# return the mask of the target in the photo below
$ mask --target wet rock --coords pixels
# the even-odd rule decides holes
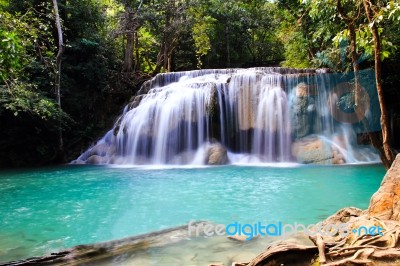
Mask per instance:
[[[317,103],[315,97],[317,94],[316,87],[308,85],[304,83],[299,83],[295,89],[295,96],[291,104],[291,116],[292,134],[295,139],[301,138],[306,136],[310,134],[315,134],[320,132],[322,127],[321,122],[321,115],[317,111]]]
[[[345,162],[345,160],[344,155],[339,152],[335,149],[333,149],[333,156],[332,163],[335,164],[344,164]]]
[[[89,157],[93,155],[97,155],[102,157],[106,155],[109,149],[109,146],[105,143],[101,143],[96,145],[90,150],[89,155]]]
[[[241,242],[246,242],[247,240],[246,241],[247,236],[243,235],[234,235],[232,236],[228,236],[228,239]]]
[[[222,144],[218,143],[212,143],[214,144],[210,144],[206,152],[206,160],[205,160],[207,165],[220,165],[227,164],[228,162],[227,150]]]
[[[296,158],[299,163],[312,164],[332,164],[333,160],[333,152],[330,144],[325,141],[317,136],[310,136],[312,137],[303,138],[297,141],[292,144],[292,155]]]
[[[250,241],[258,238],[259,236],[260,235],[256,235],[251,238],[252,239],[247,240],[247,238],[250,236],[235,234],[237,235],[228,236],[228,239],[236,241],[243,242]]]
[[[169,159],[168,164],[188,164],[192,162],[194,157],[195,157],[196,153],[196,151],[185,151],[175,155],[170,161]]]
[[[120,116],[117,120],[114,127],[113,131],[113,135],[116,136],[117,136],[118,132],[119,132],[121,123],[122,121],[123,116]]]
[[[304,97],[313,96],[317,95],[316,86],[310,86],[304,83],[300,83],[296,86],[295,91],[296,89],[296,97]]]
[[[144,82],[137,94],[137,95],[141,95],[146,94],[148,93],[152,86],[153,80],[149,80],[145,82]]]
[[[389,169],[384,177],[380,187],[378,191],[372,196],[368,210],[368,213],[370,216],[377,217],[383,220],[391,220],[400,221],[400,154],[398,154],[390,169]]]
[[[213,84],[213,86],[211,90],[211,95],[209,103],[206,107],[207,113],[209,117],[218,117],[219,115],[219,111],[218,113],[219,107],[218,91],[215,84]]]
[[[255,127],[255,122],[256,116],[254,108],[258,106],[251,101],[255,100],[251,97],[252,94],[251,87],[249,86],[243,86],[235,93],[237,93],[236,98],[237,96],[237,109],[238,121],[239,129],[242,130],[248,130]]]
[[[104,157],[102,157],[97,155],[93,155],[89,157],[86,161],[87,164],[103,164],[107,162],[107,159]]]
[[[86,162],[82,160],[78,159],[73,161],[72,160],[71,164],[76,164],[81,165],[86,164]]]
[[[146,95],[139,95],[134,97],[133,96],[133,100],[132,98],[129,105],[129,110],[131,110],[135,108],[139,105],[142,100]]]
[[[309,134],[311,130],[311,126],[309,122],[309,117],[307,111],[307,101],[308,101],[306,97],[296,97],[293,101],[291,107],[291,115],[292,135],[293,135],[295,139],[304,137]]]

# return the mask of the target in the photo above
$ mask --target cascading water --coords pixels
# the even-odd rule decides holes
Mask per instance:
[[[77,159],[74,163],[141,164],[223,164],[229,162],[289,162],[312,163],[352,163],[362,161],[378,160],[376,153],[367,147],[360,148],[357,144],[357,137],[368,131],[379,131],[379,109],[377,109],[375,90],[370,72],[360,73],[358,79],[368,102],[362,106],[365,110],[352,110],[348,99],[351,95],[350,85],[353,79],[351,75],[324,73],[317,70],[307,69],[303,70],[280,68],[254,68],[249,69],[205,70],[160,74],[144,84],[136,97],[126,107],[112,129],[100,140]]]
[[[225,107],[221,111],[222,139],[222,144],[239,153],[249,153],[258,157],[263,161],[290,161],[290,147],[291,143],[290,134],[290,121],[287,94],[282,88],[282,79],[281,75],[249,70],[232,77],[228,85],[218,92],[226,97],[219,97],[221,105]]]

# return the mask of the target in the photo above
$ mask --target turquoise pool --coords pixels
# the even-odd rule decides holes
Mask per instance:
[[[79,244],[85,244],[116,239],[179,225],[187,224],[191,220],[209,220],[217,223],[248,222],[259,222],[314,223],[329,216],[342,207],[351,206],[366,208],[369,203],[369,199],[379,186],[385,171],[381,165],[348,165],[344,166],[307,166],[273,167],[228,166],[201,168],[116,168],[104,166],[66,166],[36,170],[0,171],[0,262],[41,255]]]

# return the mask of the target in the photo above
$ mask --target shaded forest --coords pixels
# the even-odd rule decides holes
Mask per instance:
[[[123,107],[137,91],[142,83],[159,73],[210,68],[238,68],[264,66],[279,66],[299,68],[328,68],[337,72],[356,71],[368,68],[375,68],[384,114],[382,121],[384,133],[378,136],[378,146],[382,146],[382,153],[390,162],[400,145],[397,137],[400,133],[400,75],[397,70],[400,66],[400,4],[396,1],[338,0],[284,0],[270,1],[196,0],[192,1],[168,0],[159,1],[97,0],[22,1],[18,0],[0,0],[0,167],[16,167],[46,165],[66,162],[75,158],[108,129]]]

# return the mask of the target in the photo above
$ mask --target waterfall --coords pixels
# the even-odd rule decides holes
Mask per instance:
[[[349,102],[353,77],[349,74],[335,74],[313,69],[263,68],[240,69],[202,70],[160,74],[143,85],[136,96],[125,108],[112,129],[101,139],[78,158],[74,163],[123,164],[217,164],[244,160],[262,162],[337,163],[351,163],[377,160],[377,154],[368,146],[358,145],[358,138],[368,131],[379,131],[379,111],[372,72],[361,73],[359,79],[365,95],[363,109],[355,111]],[[215,159],[222,155],[226,155],[226,160]]]

